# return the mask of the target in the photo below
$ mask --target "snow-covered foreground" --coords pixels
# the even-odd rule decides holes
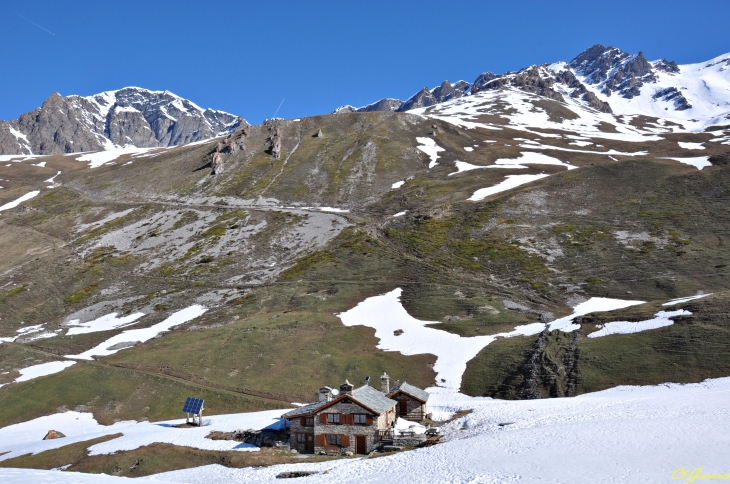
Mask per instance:
[[[134,482],[139,482],[139,479],[111,476],[104,474],[86,474],[74,472],[62,472],[55,470],[22,469],[8,468],[0,468],[0,480],[5,484],[24,484],[35,483],[40,484],[44,483],[61,484],[131,484]],[[160,479],[155,481],[163,484],[170,481],[164,481]]]
[[[442,426],[442,444],[375,459],[346,459],[328,462],[288,464],[269,467],[234,469],[213,465],[164,473],[136,480],[198,484],[276,482],[276,475],[282,472],[313,471],[322,473],[306,478],[308,482],[389,482],[400,475],[415,483],[449,482],[454,483],[541,483],[688,482],[692,472],[724,474],[730,472],[727,451],[730,446],[730,435],[725,431],[730,423],[730,377],[685,385],[671,384],[637,387],[624,386],[571,398],[513,401],[474,398],[437,388],[429,400],[430,410],[441,415],[464,409],[473,409],[472,413]],[[122,437],[91,447],[91,455],[135,448],[156,441],[199,447],[203,441],[210,448],[239,443],[204,439],[203,434],[214,429],[228,431],[240,428],[262,428],[275,421],[282,410],[244,414],[209,417],[212,425],[198,429],[174,429],[163,424],[120,422],[106,428],[95,422],[90,414],[67,412],[0,429],[0,452],[12,451],[0,460],[30,452],[37,452],[117,432],[125,433]],[[68,472],[21,469],[0,469],[0,478],[4,483],[49,482],[69,483],[114,482],[124,479]],[[49,428],[64,431],[68,438],[45,441],[39,440]]]
[[[690,482],[686,477],[695,469],[701,467],[705,473],[730,473],[727,451],[730,446],[730,435],[725,431],[730,423],[730,378],[721,378],[697,384],[681,385],[671,384],[641,387],[620,387],[579,397],[528,401],[505,401],[473,398],[452,394],[433,395],[431,405],[450,409],[471,408],[474,412],[444,426],[443,444],[375,459],[350,459],[313,464],[291,464],[262,468],[231,469],[217,465],[163,473],[148,479],[193,484],[278,482],[275,477],[278,473],[293,471],[328,471],[300,480],[304,482],[391,482],[400,477],[414,483],[448,482],[453,483],[563,483],[670,482]],[[681,468],[689,472],[683,479]]]
[[[230,431],[242,429],[280,428],[281,421],[278,417],[289,409],[204,417],[204,427],[175,428],[185,419],[155,423],[130,421],[118,422],[108,426],[100,425],[94,418],[92,414],[72,411],[50,415],[0,429],[0,455],[0,461],[31,453],[33,454],[108,435],[123,433],[123,436],[89,447],[89,455],[107,454],[135,449],[155,443],[167,443],[207,450],[222,450],[258,451],[258,448],[250,444],[234,441],[205,439],[206,435],[213,431]],[[41,440],[50,429],[62,432],[66,437],[61,439]]]

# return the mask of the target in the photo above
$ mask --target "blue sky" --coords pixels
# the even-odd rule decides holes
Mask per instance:
[[[11,119],[36,107],[53,92],[87,95],[132,85],[158,90],[170,90],[203,106],[240,114],[254,124],[272,116],[285,98],[277,116],[289,118],[326,113],[343,104],[363,105],[386,96],[405,99],[424,86],[434,87],[444,79],[473,81],[481,72],[516,70],[535,63],[568,60],[593,44],[613,45],[632,53],[643,50],[648,59],[666,58],[682,63],[699,62],[730,51],[730,38],[727,34],[730,1],[689,1],[519,1],[371,1],[365,2],[331,1],[308,2],[244,1],[90,1],[0,0],[0,119]]]

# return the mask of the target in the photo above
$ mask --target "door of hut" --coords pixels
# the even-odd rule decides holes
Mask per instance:
[[[408,403],[406,399],[402,399],[400,400],[399,401],[399,416],[404,417],[408,416]]]
[[[359,435],[355,436],[355,453],[358,454],[367,454],[367,443],[366,436],[362,435],[363,436]]]

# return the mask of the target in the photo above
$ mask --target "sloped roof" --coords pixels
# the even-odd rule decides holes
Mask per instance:
[[[425,403],[429,397],[429,393],[419,388],[409,384],[407,382],[403,382],[395,387],[388,393],[388,397],[389,397],[400,391],[409,395]]]
[[[290,411],[282,415],[282,418],[292,418],[315,414],[320,410],[336,403],[346,397],[352,400],[377,414],[385,412],[394,406],[396,402],[388,398],[382,393],[376,389],[365,384],[364,386],[354,389],[351,394],[343,394],[329,402],[318,402],[306,405]]]
[[[326,405],[331,402],[323,401],[324,402],[319,402],[308,404],[292,410],[282,415],[282,418],[290,418],[303,416],[312,414],[318,408]]]
[[[395,402],[376,389],[365,384],[364,386],[354,389],[352,393],[352,399],[379,414],[385,412],[394,406]]]

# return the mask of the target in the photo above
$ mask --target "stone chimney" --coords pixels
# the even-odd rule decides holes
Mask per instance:
[[[390,379],[386,372],[385,371],[381,377],[380,376],[381,386],[381,390],[384,394],[388,394],[390,390]]]
[[[321,402],[328,402],[332,400],[332,389],[326,386],[319,389],[319,397],[318,401]]]
[[[351,394],[354,387],[353,386],[350,382],[346,379],[344,383],[340,385],[340,392],[343,394]]]

